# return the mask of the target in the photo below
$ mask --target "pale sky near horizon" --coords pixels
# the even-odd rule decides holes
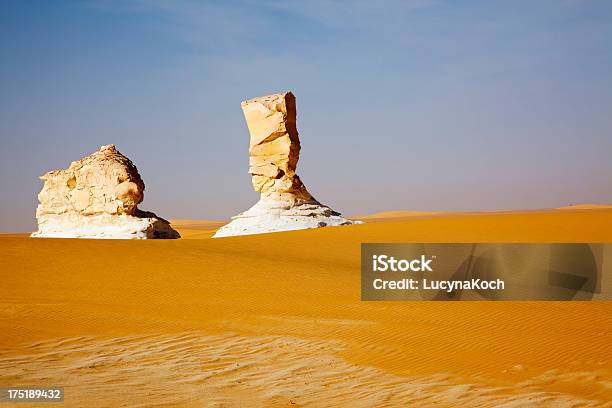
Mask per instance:
[[[315,198],[348,216],[390,210],[482,210],[544,208],[579,203],[612,203],[612,2],[591,0],[525,1],[460,1],[426,0],[386,1],[143,1],[1,1],[0,7],[0,231],[34,230],[37,194],[43,184],[37,177],[50,170],[61,168],[111,142],[136,164],[146,184],[145,201],[139,206],[166,218],[224,219],[247,209],[258,200],[248,176],[248,133],[240,107],[240,100],[291,89],[297,97],[298,127],[303,148],[297,172]]]

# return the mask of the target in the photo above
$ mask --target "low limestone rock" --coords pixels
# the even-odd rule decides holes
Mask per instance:
[[[296,104],[294,95],[290,92],[286,92],[243,101],[241,105],[245,116],[250,135],[249,154],[249,169],[254,190],[261,193],[260,201],[248,210],[233,217],[231,222],[219,229],[213,237],[219,237],[305,229],[361,223],[341,217],[339,213],[317,201],[308,191],[296,173],[296,169],[300,150],[300,142],[296,125]]]
[[[118,151],[114,145],[105,145],[96,152],[78,161],[72,162],[68,169],[51,171],[40,177],[44,181],[44,185],[38,196],[39,202],[36,213],[39,229],[30,236],[34,237],[83,238],[145,239],[164,238],[180,238],[178,232],[173,229],[167,221],[150,212],[140,210],[137,206],[144,198],[145,185],[133,163]]]

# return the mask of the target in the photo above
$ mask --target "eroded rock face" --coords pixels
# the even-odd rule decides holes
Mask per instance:
[[[144,198],[145,185],[133,163],[118,151],[114,145],[107,145],[91,155],[72,163],[68,169],[51,171],[40,177],[45,183],[38,196],[39,202],[36,213],[39,229],[31,235],[34,237],[146,239],[157,238],[179,238],[179,233],[172,229],[168,222],[152,213],[140,210],[136,207]]]
[[[249,172],[252,177],[253,188],[262,194],[259,202],[245,212],[233,217],[231,222],[218,230],[214,237],[241,235],[351,224],[358,223],[344,218],[330,208],[318,202],[307,190],[296,173],[296,169],[299,157],[300,145],[296,123],[296,106],[294,94],[287,92],[252,99],[242,102],[241,106],[245,116],[250,135],[249,154]]]

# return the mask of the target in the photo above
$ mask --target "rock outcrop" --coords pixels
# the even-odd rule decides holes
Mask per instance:
[[[246,119],[250,135],[249,153],[250,157],[249,169],[254,190],[261,193],[260,201],[248,210],[232,218],[231,222],[219,229],[213,237],[219,237],[262,233],[353,224],[358,222],[341,217],[339,213],[320,203],[309,193],[295,172],[299,157],[300,145],[296,123],[296,106],[294,94],[287,92],[243,101],[241,105]]]
[[[178,232],[171,228],[170,223],[152,213],[139,210],[137,206],[144,198],[145,185],[133,163],[118,151],[114,145],[101,146],[95,153],[71,164],[68,169],[52,171],[40,177],[45,183],[38,196],[39,202],[36,213],[39,229],[31,235],[34,237],[89,238],[141,239],[166,238],[180,238]]]

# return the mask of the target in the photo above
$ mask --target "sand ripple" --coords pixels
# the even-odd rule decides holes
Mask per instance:
[[[563,383],[592,385],[595,381],[610,389],[612,384],[605,372],[587,372],[559,373],[552,371],[516,383],[510,386],[492,387],[476,380],[461,382],[449,375],[442,374],[426,377],[392,375],[380,369],[352,364],[336,356],[344,348],[340,343],[275,336],[250,337],[232,334],[210,336],[195,331],[175,335],[146,335],[111,338],[81,336],[27,344],[20,355],[0,353],[0,369],[3,383],[16,385],[43,384],[65,387],[65,406],[109,406],[194,406],[217,407],[249,406],[262,407],[287,405],[321,407],[337,406],[368,407],[404,406],[435,407],[467,406],[472,407],[611,407],[612,403],[600,399],[586,400],[564,392]],[[515,366],[508,371],[522,372],[528,368]],[[559,391],[551,392],[550,386],[559,383]]]

